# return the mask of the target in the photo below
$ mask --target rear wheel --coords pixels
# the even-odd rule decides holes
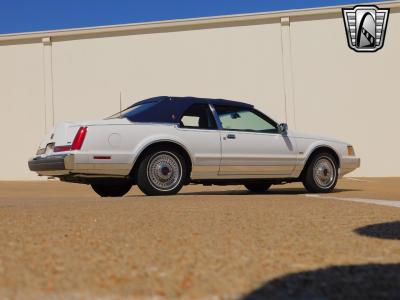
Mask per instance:
[[[141,191],[147,195],[151,196],[168,195],[172,195],[178,193],[182,187],[188,175],[187,166],[185,160],[181,154],[172,147],[169,148],[159,149],[154,149],[145,155],[144,159],[140,162],[137,175],[137,184]]]
[[[121,182],[120,182],[112,181],[114,182],[104,183],[97,183],[91,184],[92,189],[99,195],[102,197],[121,197],[128,193],[131,188],[132,188],[133,184],[130,182],[125,181]]]
[[[270,183],[262,182],[256,182],[252,183],[248,183],[243,185],[251,192],[256,193],[263,193],[267,191],[269,189],[271,185]]]
[[[332,191],[336,185],[338,177],[338,166],[336,161],[334,157],[329,153],[319,153],[312,158],[310,163],[305,171],[305,175],[303,180],[303,184],[307,190],[312,193],[327,193]]]

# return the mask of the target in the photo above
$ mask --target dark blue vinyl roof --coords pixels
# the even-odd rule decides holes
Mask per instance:
[[[149,108],[131,115],[128,112],[125,117],[134,122],[151,122],[174,123],[178,123],[183,113],[193,104],[198,103],[202,103],[218,105],[223,105],[245,107],[253,107],[252,105],[241,102],[222,99],[213,99],[190,97],[180,97],[160,96],[143,100],[132,105],[132,107],[137,105],[149,103],[154,105],[149,105]]]

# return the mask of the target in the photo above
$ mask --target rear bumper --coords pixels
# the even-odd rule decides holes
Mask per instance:
[[[71,169],[74,162],[74,156],[71,154],[66,154],[62,155],[55,155],[44,157],[35,157],[28,161],[28,165],[30,170],[36,172],[40,175],[48,176],[57,175],[63,175],[68,174],[70,169]]]
[[[44,171],[48,171],[65,170],[65,163],[64,161],[65,155],[61,156],[54,156],[43,158],[39,157],[29,160],[28,165],[30,170],[33,171],[37,172]]]
[[[70,154],[51,155],[44,157],[38,156],[33,158],[28,161],[29,170],[36,172],[39,176],[49,176],[62,177],[60,176],[70,175],[82,177],[93,177],[98,176],[102,177],[117,176],[128,176],[132,168],[132,164],[118,163],[119,164],[112,163],[88,161],[88,157],[76,155],[69,153]]]

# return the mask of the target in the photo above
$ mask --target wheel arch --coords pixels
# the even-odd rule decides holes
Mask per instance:
[[[133,167],[128,175],[136,180],[137,171],[140,163],[148,152],[149,152],[156,148],[165,147],[173,147],[184,157],[188,170],[189,178],[192,168],[193,164],[192,159],[190,153],[187,148],[180,143],[176,141],[166,139],[162,140],[154,141],[141,148],[133,163]]]
[[[339,154],[331,147],[327,145],[319,145],[317,146],[311,150],[308,156],[305,161],[306,161],[301,172],[299,177],[300,179],[304,178],[305,171],[306,171],[313,158],[318,154],[324,152],[331,154],[334,158],[339,170],[341,163]]]

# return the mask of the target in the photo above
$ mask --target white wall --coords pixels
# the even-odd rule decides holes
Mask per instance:
[[[45,132],[44,89],[42,61],[43,52],[41,44],[23,44],[19,45],[0,46],[0,101],[1,105],[0,132],[0,179],[28,179],[37,178],[28,170],[27,161],[37,150],[40,140]]]
[[[209,97],[246,100],[256,104],[278,118],[284,118],[283,87],[282,79],[280,35],[280,24],[263,25],[149,34],[58,42],[53,43],[54,94],[56,121],[71,119],[100,118],[117,111],[119,107],[119,93],[122,92],[124,106],[145,98],[161,95]]]
[[[362,158],[362,166],[351,176],[400,176],[400,161],[398,157],[400,142],[398,138],[400,103],[399,99],[400,69],[400,13],[391,13],[389,20],[388,29],[385,43],[383,49],[375,53],[357,53],[349,49],[346,43],[343,21],[339,18],[314,21],[307,21],[295,22],[291,23],[294,82],[297,129],[340,138],[353,143],[357,154]]]

